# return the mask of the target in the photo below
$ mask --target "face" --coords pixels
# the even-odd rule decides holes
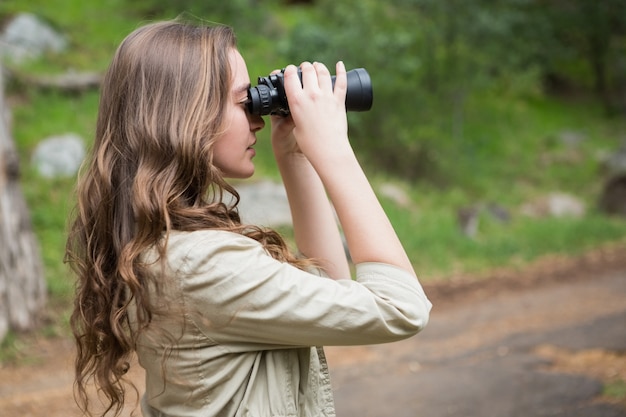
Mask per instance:
[[[226,178],[248,178],[254,174],[254,165],[252,160],[256,153],[253,147],[256,143],[256,132],[263,128],[265,123],[260,116],[251,115],[247,110],[245,103],[248,97],[247,92],[250,85],[250,81],[245,61],[238,51],[234,49],[230,52],[229,59],[233,77],[226,113],[226,129],[224,134],[217,138],[213,150],[213,162],[222,172]]]

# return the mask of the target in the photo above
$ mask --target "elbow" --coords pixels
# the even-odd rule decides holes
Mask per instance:
[[[429,321],[432,304],[428,299],[425,298],[420,300],[420,302],[414,303],[402,310],[397,322],[395,326],[390,326],[389,330],[397,339],[395,340],[402,340],[414,336],[420,332],[425,328]]]
[[[429,321],[431,308],[433,307],[429,300],[425,300],[424,304],[420,306],[422,308],[417,309],[416,313],[411,318],[411,324],[413,331],[413,335],[414,335],[420,332],[425,328]]]

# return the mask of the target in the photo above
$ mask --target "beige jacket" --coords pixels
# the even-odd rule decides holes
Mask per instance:
[[[140,364],[146,369],[146,391],[141,402],[144,417],[194,416],[245,417],[308,417],[335,416],[329,376],[322,349],[311,346],[336,345],[356,345],[390,342],[410,337],[420,331],[427,323],[431,306],[418,281],[410,273],[388,265],[372,263],[356,265],[356,279],[333,280],[308,273],[271,258],[258,242],[238,234],[222,231],[173,232],[168,241],[165,279],[171,314],[153,318],[151,329],[167,329],[167,334],[161,330],[142,332],[137,348]],[[153,263],[153,272],[159,271],[161,263]]]

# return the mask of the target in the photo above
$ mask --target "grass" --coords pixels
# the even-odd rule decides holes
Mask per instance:
[[[606,242],[623,240],[626,235],[626,222],[622,219],[608,217],[598,212],[597,203],[605,178],[602,172],[600,156],[617,148],[626,124],[623,119],[606,119],[597,104],[581,101],[566,102],[545,97],[517,98],[502,98],[486,95],[468,104],[462,138],[442,138],[440,162],[450,179],[443,187],[426,183],[402,184],[409,192],[414,205],[411,210],[404,210],[387,203],[387,209],[407,249],[423,277],[443,277],[460,272],[472,273],[495,267],[526,263],[550,253],[575,255]],[[522,206],[552,192],[564,192],[574,196],[587,206],[587,214],[582,218],[531,218],[522,214]],[[478,233],[472,240],[459,233],[457,210],[463,207],[496,205],[508,213],[509,221],[498,220],[485,209],[480,210]],[[571,145],[560,138],[565,135],[577,136],[580,141]]]
[[[612,382],[605,384],[603,391],[603,395],[609,399],[618,400],[626,404],[626,381],[620,380],[619,379]]]
[[[623,240],[626,235],[626,221],[602,216],[594,207],[603,182],[597,154],[617,149],[619,134],[626,126],[624,119],[606,119],[597,105],[583,102],[566,102],[537,95],[509,97],[486,94],[482,97],[470,99],[466,105],[462,129],[442,129],[437,159],[448,180],[443,187],[426,182],[408,183],[371,167],[365,167],[375,185],[394,181],[407,191],[412,203],[410,207],[402,207],[383,197],[384,205],[423,280],[440,279],[459,273],[474,273],[501,266],[522,264],[550,253],[576,254],[607,242]],[[14,137],[21,157],[23,170],[22,186],[31,211],[34,228],[41,245],[48,286],[52,301],[63,305],[71,296],[73,281],[66,267],[62,264],[68,214],[72,207],[74,178],[47,180],[39,177],[30,164],[32,151],[39,141],[48,136],[69,132],[80,134],[88,147],[94,130],[98,98],[97,92],[72,95],[38,91],[24,86],[13,86],[9,90],[14,116]],[[66,0],[55,2],[32,0],[26,4],[18,0],[4,0],[0,5],[0,17],[19,11],[33,11],[52,22],[69,36],[71,47],[67,53],[34,62],[18,70],[32,73],[59,72],[71,68],[88,71],[101,71],[106,67],[115,47],[124,36],[142,22],[142,18],[122,11],[126,3],[121,0],[94,1]],[[520,214],[521,205],[553,190],[573,193],[588,205],[588,213],[583,218],[533,219]],[[502,222],[483,212],[477,236],[470,240],[459,231],[455,214],[460,207],[496,203],[510,213],[510,221]],[[249,37],[243,35],[241,44],[242,54],[248,58],[250,76],[265,74],[275,66],[276,54],[263,52],[272,47],[271,42],[253,43]],[[279,178],[271,157],[267,128],[260,136],[257,159],[258,177]],[[575,146],[564,144],[558,137],[565,131],[579,132],[585,139]],[[293,9],[293,14],[284,14],[286,26],[305,18],[301,9]],[[442,119],[442,127],[450,122]]]

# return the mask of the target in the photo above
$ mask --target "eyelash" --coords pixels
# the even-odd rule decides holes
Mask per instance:
[[[240,101],[238,104],[243,107],[243,108],[247,113],[248,109],[248,105],[247,107],[248,100],[246,99],[247,100]]]

